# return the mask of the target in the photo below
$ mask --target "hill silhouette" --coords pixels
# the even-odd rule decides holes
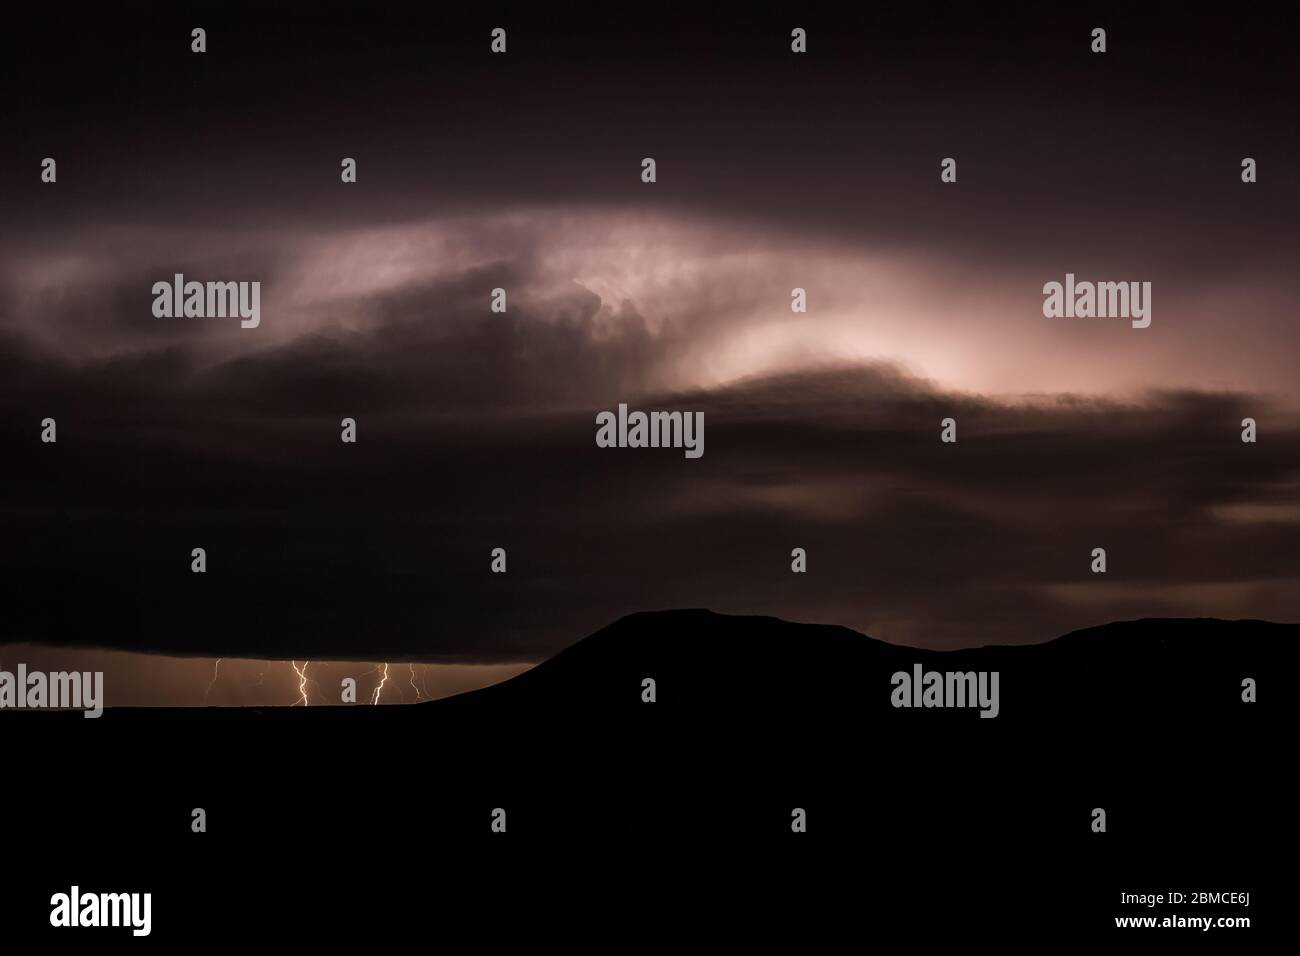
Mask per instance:
[[[436,715],[440,707],[577,711],[610,715],[643,706],[639,693],[643,678],[655,679],[658,702],[697,719],[746,713],[753,719],[792,720],[802,715],[850,713],[880,721],[978,717],[976,712],[894,708],[890,700],[892,674],[920,665],[927,671],[1000,671],[1000,723],[1051,723],[1055,730],[1177,714],[1190,721],[1207,722],[1250,717],[1241,700],[1242,680],[1271,670],[1300,631],[1300,627],[1252,620],[1150,619],[1115,623],[1077,631],[1043,644],[938,651],[888,644],[839,626],[797,624],[770,617],[730,616],[697,609],[640,613],[625,617],[508,682],[421,707]]]

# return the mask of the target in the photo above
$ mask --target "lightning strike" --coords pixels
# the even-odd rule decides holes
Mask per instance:
[[[309,706],[309,699],[307,693],[307,683],[306,670],[310,662],[305,660],[300,670],[295,659],[291,664],[299,678],[299,685],[298,690],[301,697],[290,706],[296,706],[300,703],[304,706]]]
[[[389,673],[389,664],[384,662],[382,678],[375,690],[372,699],[372,705],[377,705],[380,699],[384,687],[388,679]]]
[[[219,669],[223,658],[217,658],[214,663],[214,667],[212,679],[207,686],[204,696],[204,703],[207,704],[210,693],[218,679],[219,675]]]
[[[415,682],[416,674],[414,663],[409,663],[410,673],[410,684],[415,692],[416,696],[416,703],[423,699],[420,689]]]

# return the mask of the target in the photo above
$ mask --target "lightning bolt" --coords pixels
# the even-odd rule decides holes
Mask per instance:
[[[309,706],[309,701],[306,688],[308,680],[306,676],[306,671],[309,661],[305,661],[300,669],[295,659],[291,665],[297,674],[299,679],[299,684],[298,689],[300,697],[290,706],[296,706],[300,703],[304,706]]]
[[[416,684],[415,679],[416,675],[414,663],[409,663],[410,673],[410,684],[415,691],[417,703],[418,702],[423,699],[420,689]]]
[[[214,669],[212,678],[205,691],[204,700],[206,706],[210,693],[218,679],[219,673],[219,668],[223,658],[217,658],[214,663]]]
[[[380,699],[381,694],[389,676],[389,663],[383,663],[383,673],[381,681],[375,690],[372,699],[372,705],[377,705]]]

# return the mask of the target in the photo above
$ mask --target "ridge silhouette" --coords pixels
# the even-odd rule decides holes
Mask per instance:
[[[643,705],[639,691],[643,678],[655,679],[658,705],[688,709],[695,718],[741,709],[756,717],[791,718],[803,713],[854,712],[880,718],[975,717],[976,713],[954,714],[948,708],[896,709],[890,703],[891,675],[920,663],[926,671],[1000,671],[1002,700],[997,722],[1016,723],[1055,719],[1059,726],[1081,726],[1178,714],[1197,722],[1250,717],[1241,699],[1241,681],[1271,670],[1300,632],[1300,626],[1251,620],[1149,618],[1082,629],[1041,644],[938,650],[890,644],[837,625],[798,624],[771,617],[722,615],[704,609],[641,612],[621,618],[525,672],[499,684],[417,706],[435,714],[446,708],[536,708],[546,705],[565,712],[610,708],[614,713]]]

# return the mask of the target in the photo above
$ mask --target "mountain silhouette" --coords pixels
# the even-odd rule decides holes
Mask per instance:
[[[1037,725],[1046,720],[1059,729],[1176,714],[1195,723],[1250,718],[1242,699],[1242,681],[1270,671],[1300,630],[1296,625],[1209,619],[1143,619],[1080,630],[1040,645],[996,646],[948,651],[913,648],[875,640],[844,627],[793,623],[770,617],[732,616],[694,609],[633,614],[621,619],[511,680],[453,698],[418,706],[432,717],[449,708],[576,712],[608,717],[642,707],[641,681],[654,679],[658,704],[697,720],[743,713],[756,720],[792,720],[804,715],[853,714],[886,722],[938,718],[948,721],[978,717],[976,710],[958,714],[946,709],[894,708],[891,703],[891,675],[921,665],[924,671],[997,671],[1001,674],[998,722]]]

